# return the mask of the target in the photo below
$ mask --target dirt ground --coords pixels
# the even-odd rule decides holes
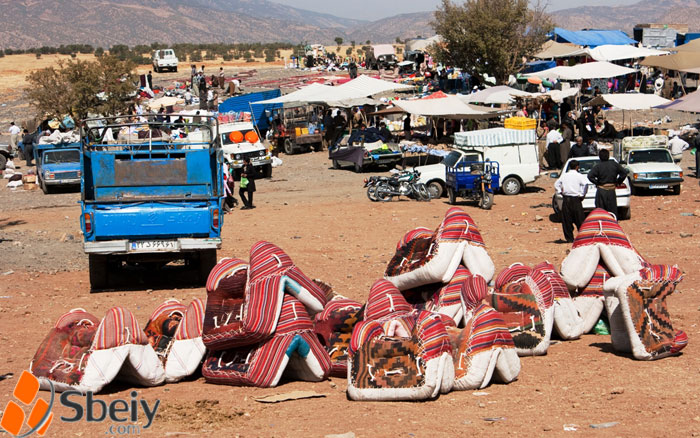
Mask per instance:
[[[691,155],[686,155],[683,165],[687,178],[680,196],[636,195],[632,201],[632,219],[621,224],[641,254],[655,263],[677,263],[687,275],[674,295],[668,300],[674,328],[685,330],[691,340],[681,356],[642,363],[612,350],[609,336],[587,335],[576,341],[554,343],[545,357],[523,357],[520,379],[508,385],[494,384],[481,391],[452,392],[429,402],[353,402],[345,399],[346,379],[332,378],[321,383],[287,382],[270,389],[242,388],[206,384],[201,376],[154,388],[136,388],[139,398],[161,403],[152,426],[146,430],[143,415],[137,423],[143,436],[168,436],[315,437],[353,432],[356,437],[501,436],[695,436],[700,434],[700,385],[699,320],[700,187],[690,175]],[[436,227],[449,207],[445,199],[422,203],[404,199],[387,203],[371,203],[361,185],[366,175],[331,169],[325,152],[290,156],[282,156],[285,165],[274,170],[272,179],[259,181],[254,210],[238,210],[224,217],[223,246],[218,255],[246,258],[255,241],[268,240],[281,246],[307,275],[330,282],[338,293],[364,302],[372,282],[380,278],[400,236],[416,226]],[[61,314],[79,306],[101,318],[110,307],[120,305],[129,308],[144,326],[154,308],[170,297],[185,302],[206,296],[204,288],[194,283],[190,273],[177,268],[156,273],[135,272],[124,275],[124,285],[113,292],[90,294],[86,259],[80,241],[78,193],[43,194],[40,190],[12,192],[0,184],[0,375],[14,372],[14,378],[0,380],[0,408],[4,408],[21,371],[27,369],[38,346]],[[517,261],[532,265],[547,259],[558,266],[570,247],[556,242],[563,236],[560,225],[549,220],[553,180],[544,175],[524,193],[513,197],[497,195],[491,212],[463,205],[479,226],[498,271]],[[65,424],[55,417],[47,436],[116,436],[110,422]],[[255,398],[294,390],[312,390],[326,397],[273,404],[258,403]],[[117,398],[130,399],[131,386],[112,384],[96,397],[109,402]],[[56,417],[73,412],[61,406],[54,411]],[[590,425],[617,422],[606,429],[593,429]]]

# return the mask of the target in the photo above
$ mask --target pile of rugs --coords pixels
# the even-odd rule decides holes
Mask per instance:
[[[687,343],[687,335],[673,330],[665,301],[683,277],[677,266],[651,265],[636,251],[612,215],[598,208],[588,216],[559,272],[549,261],[531,267],[517,262],[497,274],[477,225],[465,211],[453,206],[436,229],[416,228],[402,236],[382,278],[373,283],[365,305],[335,293],[325,282],[308,278],[282,249],[269,242],[259,241],[250,250],[249,261],[232,258],[222,259],[208,276],[206,306],[198,299],[186,307],[176,301],[167,301],[155,310],[142,332],[132,313],[122,308],[112,308],[101,321],[82,309],[74,309],[62,316],[39,348],[30,367],[46,390],[51,384],[58,390],[98,391],[116,378],[147,386],[177,381],[196,372],[203,360],[202,374],[209,383],[273,388],[283,379],[321,381],[331,376],[348,378],[347,396],[353,400],[429,400],[449,391],[484,388],[493,381],[508,383],[516,380],[521,370],[520,356],[546,355],[552,336],[571,341],[592,329],[605,310],[610,323],[613,348],[643,361],[677,354]]]

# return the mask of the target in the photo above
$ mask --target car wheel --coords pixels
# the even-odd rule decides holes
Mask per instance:
[[[522,185],[519,179],[515,177],[508,177],[503,181],[502,188],[503,193],[507,195],[516,195],[521,191]]]
[[[554,214],[558,215],[560,214],[560,210],[558,205],[556,201],[556,195],[553,195],[552,200],[552,206],[554,213]]]
[[[4,155],[0,154],[0,170],[5,170],[6,167],[7,159]]]
[[[361,173],[363,172],[363,168],[362,165],[355,163],[354,166],[354,172],[357,173]]]
[[[332,160],[332,165],[333,169],[340,169],[340,165],[338,161],[338,160],[333,159],[335,160]]]
[[[481,199],[479,204],[480,208],[484,209],[485,210],[490,210],[492,206],[494,201],[494,197],[493,193],[488,192],[484,192]]]
[[[681,191],[681,185],[679,184],[680,185],[673,186],[672,190],[674,195],[680,195]]]
[[[450,205],[455,205],[456,203],[456,195],[454,190],[452,187],[448,187],[447,190],[447,192],[449,200]]]
[[[109,284],[109,272],[108,257],[105,255],[90,254],[88,258],[89,266],[89,278],[91,289],[91,291],[105,289]]]
[[[621,220],[627,220],[631,219],[631,208],[629,207],[619,207],[618,210],[618,219]]]
[[[268,165],[263,166],[263,174],[264,178],[271,178],[272,174],[272,165],[270,164],[266,164]]]
[[[432,181],[427,185],[427,189],[429,193],[431,198],[434,199],[440,198],[443,194],[444,189],[441,183],[437,181]]]

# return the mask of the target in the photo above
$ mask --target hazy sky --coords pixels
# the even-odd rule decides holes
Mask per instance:
[[[335,15],[348,18],[372,20],[394,15],[405,13],[434,10],[441,0],[272,0],[272,1],[296,7]],[[640,0],[548,0],[548,10],[551,11],[585,5],[602,5],[617,6],[635,3]]]

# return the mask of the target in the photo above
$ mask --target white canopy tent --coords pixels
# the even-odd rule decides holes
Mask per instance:
[[[587,48],[583,51],[596,61],[604,61],[606,62],[627,59],[634,59],[643,58],[648,56],[665,55],[669,52],[646,48],[642,48],[625,45],[602,45],[594,48]]]
[[[448,118],[461,119],[484,119],[498,116],[500,112],[499,110],[471,105],[464,102],[459,98],[454,96],[446,95],[443,97],[434,97],[412,100],[398,100],[391,102],[397,107],[410,114]]]
[[[334,87],[317,83],[313,83],[298,90],[276,98],[255,102],[252,104],[280,104],[303,103],[308,102],[308,99],[312,99],[316,95],[321,94],[327,89],[331,89]]]
[[[625,110],[646,110],[661,105],[667,104],[672,101],[653,94],[627,93],[629,94],[603,94],[596,97],[587,103],[587,105],[601,105],[608,104],[618,109]]]
[[[558,66],[550,69],[532,73],[526,73],[525,76],[536,76],[542,78],[569,80],[578,80],[602,78],[610,78],[637,72],[636,70],[606,62],[592,62],[590,63],[578,64],[574,66]]]
[[[487,88],[471,94],[458,96],[463,102],[468,103],[499,104],[509,104],[514,102],[514,97],[533,97],[534,94],[516,89],[508,86],[503,85]]]

